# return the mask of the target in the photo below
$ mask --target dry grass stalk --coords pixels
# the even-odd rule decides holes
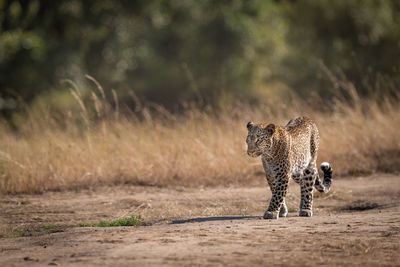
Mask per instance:
[[[400,125],[400,107],[387,101],[380,106],[371,100],[363,100],[355,96],[351,105],[338,100],[329,114],[313,107],[298,99],[294,100],[290,103],[268,103],[263,106],[254,107],[239,103],[228,105],[215,116],[196,109],[187,110],[184,115],[177,116],[156,105],[143,106],[136,98],[138,110],[124,115],[118,111],[118,117],[106,113],[97,96],[93,98],[96,111],[99,116],[92,120],[81,96],[73,89],[72,94],[81,108],[82,115],[68,114],[62,124],[57,124],[50,114],[43,116],[30,116],[30,124],[38,127],[21,126],[18,136],[3,122],[0,131],[0,193],[35,192],[76,189],[103,184],[128,183],[145,185],[166,186],[180,185],[189,186],[208,186],[253,183],[264,179],[258,175],[262,170],[259,160],[247,157],[245,144],[247,120],[273,122],[283,125],[294,116],[305,115],[315,120],[319,127],[321,138],[319,160],[331,162],[337,175],[392,170],[399,164],[400,138],[396,125]],[[115,92],[113,92],[115,106],[119,107]],[[136,119],[141,116],[144,120]]]

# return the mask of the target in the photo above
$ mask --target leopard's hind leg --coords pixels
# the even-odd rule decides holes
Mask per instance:
[[[313,162],[309,164],[309,166],[303,171],[303,175],[300,180],[301,194],[300,211],[299,216],[311,217],[312,216],[313,194],[314,184],[317,177],[318,173],[315,162]]]
[[[300,211],[299,216],[312,217],[313,193],[314,185],[319,176],[318,175],[318,171],[316,167],[316,162],[319,144],[319,135],[318,130],[315,124],[312,125],[310,140],[310,153],[311,159],[307,167],[303,172],[302,176],[300,179],[301,194]]]

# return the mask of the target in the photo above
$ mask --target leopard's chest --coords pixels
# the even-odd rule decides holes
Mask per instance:
[[[286,158],[277,159],[265,157],[262,158],[263,167],[266,173],[269,176],[275,177],[277,174],[290,172],[288,173],[292,176],[302,176],[303,172],[309,165],[311,159],[311,155],[308,153],[299,153],[295,155],[293,153]]]
[[[267,176],[275,177],[283,174],[287,172],[290,167],[290,163],[289,163],[288,159],[282,159],[278,160],[275,158],[263,157],[262,160],[263,165],[265,172]]]

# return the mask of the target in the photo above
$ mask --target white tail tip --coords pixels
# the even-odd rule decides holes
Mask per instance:
[[[321,162],[321,168],[329,168],[330,166],[331,165],[327,162],[323,162],[322,164]]]

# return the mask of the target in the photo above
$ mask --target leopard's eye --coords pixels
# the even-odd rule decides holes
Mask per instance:
[[[255,143],[256,141],[256,145],[259,145],[261,143],[262,139],[258,137],[257,136]]]

